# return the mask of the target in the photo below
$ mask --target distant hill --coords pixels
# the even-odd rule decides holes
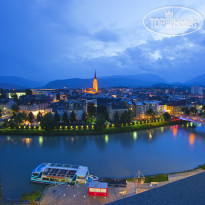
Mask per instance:
[[[149,74],[138,74],[140,75],[116,76],[111,76],[99,77],[98,79],[99,87],[129,87],[146,86],[150,86],[154,85],[158,83],[166,83],[166,81],[158,76],[157,75]],[[48,83],[48,84],[43,87],[48,88],[66,88],[64,87],[71,88],[87,88],[92,87],[92,83],[93,79],[86,79],[74,78],[70,78],[72,79],[58,80],[52,81]]]
[[[5,89],[10,89],[8,90],[13,89],[27,89],[25,87],[13,84],[7,83],[0,83],[0,88]]]
[[[6,89],[10,89],[14,88],[15,89],[19,89],[32,88],[39,87],[43,86],[43,83],[33,81],[19,77],[11,76],[0,76],[0,88]]]
[[[184,84],[192,86],[196,86],[194,85],[198,86],[196,85],[201,86],[205,86],[205,74],[201,74],[203,75],[200,75],[196,77],[194,77],[194,78],[190,80],[185,82]]]

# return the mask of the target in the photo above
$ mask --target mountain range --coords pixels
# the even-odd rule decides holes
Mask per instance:
[[[7,89],[22,89],[31,88],[42,87],[46,83],[34,81],[19,77],[13,76],[0,76],[0,88]]]
[[[112,87],[146,87],[155,85],[159,84],[168,85],[195,86],[196,85],[202,86],[205,86],[205,74],[195,77],[194,78],[183,83],[170,83],[164,79],[156,75],[152,74],[141,74],[137,75],[127,75],[123,76],[119,75],[99,77],[98,78],[99,87],[105,87],[103,88]],[[7,89],[15,89],[38,88],[87,88],[92,87],[92,83],[93,79],[87,79],[73,78],[61,80],[56,80],[48,82],[47,84],[42,82],[38,82],[26,79],[20,77],[10,76],[0,76],[0,88]]]

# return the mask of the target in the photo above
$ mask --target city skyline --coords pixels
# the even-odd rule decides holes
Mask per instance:
[[[176,5],[188,7],[195,10],[203,14],[205,10],[205,4],[202,0],[185,2],[185,1],[178,2],[169,0],[163,1],[159,0],[154,2],[147,0],[140,3],[132,0],[118,2],[114,0],[110,1],[101,1],[95,2],[90,0],[84,1],[62,1],[60,5],[56,0],[50,1],[45,0],[43,1],[36,0],[28,1],[23,0],[16,2],[12,0],[2,3],[1,10],[1,19],[4,19],[1,24],[1,46],[0,50],[1,60],[1,76],[16,76],[37,81],[49,81],[59,79],[78,78],[92,78],[93,71],[97,69],[98,77],[104,76],[152,73],[164,78],[168,81],[173,82],[177,81],[182,82],[186,81],[198,75],[204,74],[204,68],[205,62],[203,56],[205,50],[204,43],[204,26],[199,30],[189,35],[170,37],[150,32],[143,26],[143,19],[146,14],[152,10],[164,6]]]

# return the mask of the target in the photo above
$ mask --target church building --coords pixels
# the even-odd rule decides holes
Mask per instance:
[[[93,83],[93,88],[89,88],[84,90],[85,93],[90,93],[94,94],[99,92],[98,87],[98,83],[96,75],[96,70],[95,73]]]

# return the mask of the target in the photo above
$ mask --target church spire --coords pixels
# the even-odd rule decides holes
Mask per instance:
[[[95,72],[94,79],[96,79],[96,69]]]

